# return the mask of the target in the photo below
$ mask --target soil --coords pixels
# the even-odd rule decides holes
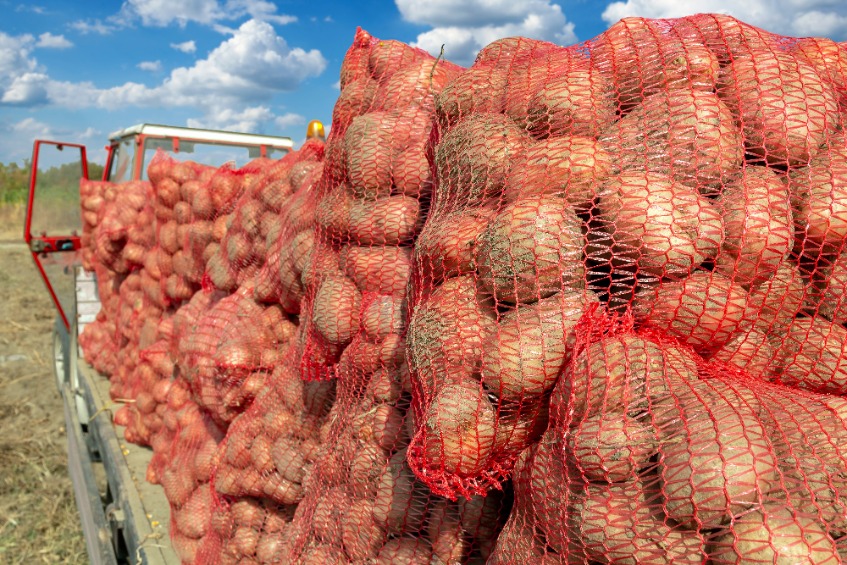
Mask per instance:
[[[21,243],[0,243],[0,317],[4,322],[0,327],[0,563],[24,564],[39,563],[88,563],[71,482],[68,474],[63,409],[51,367],[52,333],[57,312],[35,268],[27,248]]]

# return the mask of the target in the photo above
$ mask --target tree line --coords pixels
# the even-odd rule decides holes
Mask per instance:
[[[6,164],[0,163],[0,204],[25,204],[29,188],[30,174],[30,160],[25,160],[22,166],[16,162]],[[76,193],[79,187],[80,169],[79,163],[70,163],[43,169],[39,173],[39,189],[46,191],[45,196],[66,197]],[[89,178],[96,179],[102,178],[103,166],[89,161],[88,166]],[[69,192],[72,188],[74,192]]]

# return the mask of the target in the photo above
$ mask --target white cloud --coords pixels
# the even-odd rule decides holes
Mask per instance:
[[[84,35],[90,34],[107,35],[112,33],[121,27],[112,21],[105,22],[100,20],[91,20],[89,21],[81,20],[70,22],[69,27]]]
[[[51,104],[69,108],[95,107],[112,109],[130,106],[159,107],[181,106],[246,108],[268,100],[277,92],[294,90],[306,79],[320,75],[326,67],[326,60],[318,49],[307,51],[289,45],[266,21],[249,20],[240,26],[234,35],[223,42],[204,59],[197,61],[193,66],[176,68],[161,84],[152,87],[132,82],[107,88],[99,88],[88,82],[78,83],[52,80],[37,70],[37,62],[29,56],[33,41],[31,36],[13,37],[0,33],[0,91],[4,102],[24,105],[31,100],[40,104],[45,97]]]
[[[573,23],[568,22],[560,7],[549,0],[394,0],[404,19],[412,23],[434,28],[418,35],[414,44],[436,56],[444,44],[445,58],[457,63],[467,65],[471,64],[476,54],[482,47],[499,38],[511,36],[522,36],[545,40],[564,45],[573,43],[577,40]]]
[[[263,129],[264,125],[272,121],[274,116],[270,109],[265,106],[259,106],[245,108],[239,111],[226,108],[220,108],[208,113],[202,118],[189,119],[187,123],[188,127],[215,129],[244,132],[257,132]]]
[[[224,21],[236,21],[246,18],[265,21],[280,25],[284,25],[297,21],[295,16],[277,13],[277,7],[274,3],[264,0],[183,0],[176,2],[169,0],[125,0],[117,13],[102,20],[98,19],[72,22],[71,27],[82,33],[91,33],[108,34],[125,27],[129,27],[138,22],[145,26],[164,27],[174,24],[184,28],[187,24],[192,23],[209,26],[222,33],[231,33],[235,30],[220,23]]]
[[[21,161],[30,157],[34,139],[52,139],[75,143],[84,143],[103,140],[103,134],[100,130],[90,127],[81,132],[60,128],[56,128],[32,117],[27,117],[17,122],[11,123],[0,122],[0,154],[6,162]],[[89,154],[89,159],[99,156]]]
[[[42,105],[47,103],[49,99],[48,91],[50,80],[48,76],[42,73],[28,72],[13,78],[13,79],[0,98],[0,103],[9,105],[32,106]]]
[[[170,47],[184,53],[192,53],[196,52],[196,44],[194,40],[190,40],[185,42],[179,43],[171,43]]]
[[[13,36],[0,32],[0,104],[19,105],[25,106],[42,104],[47,101],[46,85],[47,77],[31,54],[36,45],[35,38],[29,34]]]
[[[306,123],[306,119],[304,116],[294,113],[286,113],[277,117],[273,120],[276,126],[281,129],[302,125]]]
[[[340,79],[332,84],[332,88],[340,91]]]
[[[15,9],[16,12],[31,12],[40,15],[44,15],[48,12],[45,7],[34,5],[18,4]]]
[[[41,48],[52,48],[63,49],[72,47],[73,43],[68,40],[62,35],[55,35],[49,32],[45,32],[40,35],[38,41],[35,46]]]
[[[155,61],[144,61],[138,64],[138,68],[145,71],[156,72],[161,71],[162,67],[161,61],[157,60]]]
[[[183,27],[189,22],[194,22],[202,24],[210,24],[225,18],[226,14],[216,0],[183,0],[176,2],[169,0],[125,0],[120,12],[128,19],[140,19],[143,25],[154,26],[166,26],[174,22]]]
[[[826,36],[838,40],[847,39],[847,4],[838,0],[748,0],[744,2],[725,0],[690,0],[686,2],[676,2],[672,0],[627,0],[609,3],[602,15],[603,20],[610,24],[624,17],[637,16],[656,18],[678,17],[698,13],[724,13],[734,16],[747,23],[758,26],[768,31],[795,36]]]

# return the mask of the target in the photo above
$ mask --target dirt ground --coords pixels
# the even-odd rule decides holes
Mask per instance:
[[[67,472],[65,433],[62,406],[51,370],[51,334],[56,312],[24,244],[0,243],[0,320],[5,321],[0,326],[0,564],[60,563],[88,563],[70,479]]]

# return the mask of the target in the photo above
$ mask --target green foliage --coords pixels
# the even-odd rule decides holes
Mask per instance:
[[[77,200],[80,174],[80,168],[79,163],[69,163],[60,166],[56,166],[40,171],[38,177],[38,188],[41,197],[73,201]],[[29,188],[30,161],[25,159],[23,167],[14,162],[7,164],[0,163],[0,204],[25,204]],[[88,166],[89,178],[98,179],[102,178],[103,172],[103,166],[89,161]]]

